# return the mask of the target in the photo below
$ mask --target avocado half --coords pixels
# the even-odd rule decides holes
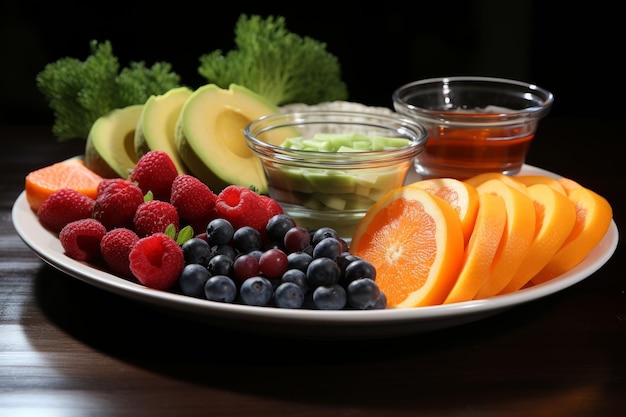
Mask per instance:
[[[105,178],[113,178],[117,177],[128,178],[138,159],[134,149],[134,142],[135,130],[143,108],[143,103],[113,110],[108,114],[97,119],[92,126],[88,135],[85,148],[85,165],[99,175]]]
[[[267,194],[268,189],[260,160],[247,146],[243,130],[247,124],[262,116],[278,112],[278,108],[259,95],[244,87],[232,83],[227,90],[213,84],[207,84],[194,91],[184,104],[177,121],[175,136],[176,149],[181,159],[192,174],[208,185],[216,194],[229,185],[254,186],[259,193]]]
[[[170,156],[179,173],[187,173],[188,171],[178,153],[176,149],[175,136],[176,124],[181,110],[186,100],[192,95],[193,91],[185,86],[172,89],[161,95],[152,95],[145,103],[135,130],[134,143],[134,148],[138,159],[150,151],[164,151]]]

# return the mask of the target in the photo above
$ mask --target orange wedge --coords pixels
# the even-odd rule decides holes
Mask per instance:
[[[392,308],[411,307],[442,304],[455,282],[459,272],[464,252],[464,240],[462,227],[457,213],[446,201],[418,187],[408,185],[390,191],[374,204],[359,223],[352,237],[350,252],[371,262],[377,270],[376,282],[386,296],[388,307]]]
[[[567,197],[545,183],[537,183],[527,187],[528,194],[534,202],[536,217],[535,236],[519,268],[511,280],[501,293],[508,293],[518,290],[523,287],[549,262],[565,241],[573,229],[576,219],[576,210],[574,204]]]
[[[501,290],[505,288],[520,266],[535,234],[535,207],[524,186],[524,192],[499,179],[491,179],[477,186],[478,194],[489,193],[500,196],[504,201],[507,214],[507,222],[498,248],[487,277],[483,285],[479,290],[475,298],[485,298],[497,295]]]
[[[523,184],[528,187],[528,186],[536,184],[543,184],[547,185],[560,193],[566,197],[566,192],[562,184],[555,178],[543,175],[523,175],[521,176],[516,176],[515,179],[519,182]]]
[[[462,269],[454,286],[444,303],[452,303],[472,300],[485,282],[503,234],[507,219],[507,215],[504,200],[497,195],[482,192],[479,196],[479,207],[472,235],[466,248]]]
[[[495,172],[489,172],[485,173],[479,174],[464,181],[476,187],[485,182],[493,179],[498,180],[523,192],[525,192],[525,185],[516,180],[515,178],[501,173]]]
[[[589,189],[570,179],[561,178],[557,180],[563,185],[567,193],[568,199],[574,203],[576,210],[576,218],[575,225],[563,244],[544,268],[531,279],[533,283],[538,284],[549,280],[565,272],[579,264],[602,239],[610,226],[612,219],[612,208],[606,199]]]
[[[82,159],[75,157],[39,169],[31,172],[25,177],[25,192],[27,201],[32,210],[36,212],[47,197],[59,189],[70,188],[95,199],[97,194],[97,187],[103,178],[86,167]]]
[[[439,197],[446,201],[452,206],[459,216],[463,229],[465,245],[468,243],[474,227],[479,204],[479,196],[475,187],[465,182],[451,178],[437,178],[418,181],[410,185],[419,187],[424,189],[430,193]]]

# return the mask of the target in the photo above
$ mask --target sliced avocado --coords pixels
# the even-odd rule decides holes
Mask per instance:
[[[140,104],[113,110],[108,114],[97,119],[91,127],[86,143],[85,152],[85,165],[99,175],[105,178],[112,178],[117,177],[128,178],[138,159],[134,147],[135,130],[144,105]]]
[[[170,90],[161,95],[152,95],[146,102],[136,127],[134,139],[134,147],[138,158],[150,151],[157,150],[166,152],[170,156],[180,174],[188,172],[176,149],[175,138],[176,124],[181,110],[186,100],[192,95],[193,91],[186,87],[179,87]]]
[[[180,157],[191,173],[209,186],[215,193],[230,185],[253,186],[261,193],[268,193],[268,188],[260,159],[247,146],[243,131],[247,124],[262,116],[278,112],[278,108],[267,101],[261,96],[242,86],[231,84],[228,90],[219,87],[213,83],[197,88],[184,104],[177,121],[175,137],[176,148]]]

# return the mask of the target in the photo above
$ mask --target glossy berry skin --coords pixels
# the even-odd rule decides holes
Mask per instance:
[[[281,277],[288,267],[288,259],[286,254],[281,249],[273,248],[263,252],[259,260],[260,273],[269,278],[277,278]]]
[[[234,262],[229,256],[225,255],[216,255],[210,259],[208,263],[207,268],[211,276],[219,275],[223,275],[230,276],[233,274],[233,268]]]
[[[266,306],[271,300],[273,296],[273,288],[271,282],[266,278],[258,276],[246,279],[241,285],[240,294],[242,302],[247,305],[256,306]]]
[[[262,246],[262,239],[260,234],[255,228],[248,226],[244,226],[235,230],[233,239],[234,245],[237,250],[242,253],[248,253],[254,250],[260,250]]]
[[[269,219],[266,226],[266,233],[269,240],[279,242],[284,242],[284,237],[287,231],[296,225],[295,221],[289,216],[285,214],[277,214]]]
[[[234,233],[234,229],[231,223],[225,219],[221,218],[217,218],[210,221],[208,224],[206,229],[207,239],[210,245],[229,245],[233,239]]]
[[[311,245],[311,237],[307,229],[302,227],[296,226],[287,231],[284,237],[284,246],[288,252],[295,252],[302,251]]]
[[[181,246],[184,256],[186,264],[200,264],[206,267],[208,263],[212,256],[211,252],[211,248],[205,240],[195,237],[184,242]]]
[[[209,300],[227,303],[231,303],[235,301],[237,294],[237,289],[235,284],[230,277],[223,275],[216,275],[209,278],[206,282],[204,288],[205,297]]]
[[[316,308],[322,310],[339,310],[345,308],[347,301],[347,295],[345,289],[338,284],[334,284],[326,286],[326,285],[317,287],[313,293],[313,302]]]
[[[340,276],[340,270],[336,262],[329,258],[314,258],[309,265],[306,272],[308,284],[310,288],[315,288],[319,286],[330,286],[338,283]]]
[[[288,269],[298,269],[306,273],[308,266],[313,259],[311,255],[305,252],[293,252],[288,254]]]
[[[328,237],[319,241],[314,247],[312,256],[315,258],[326,257],[332,259],[334,262],[342,252],[342,247],[341,242],[337,239],[332,237]]]
[[[291,282],[282,282],[276,289],[274,293],[274,302],[277,308],[289,308],[294,309],[301,308],[304,302],[304,293],[301,287],[295,283]]]
[[[306,273],[298,269],[289,269],[284,272],[281,278],[281,283],[291,282],[296,284],[301,287],[303,293],[307,293],[309,288],[307,281]]]
[[[371,278],[362,278],[351,281],[346,288],[348,305],[353,308],[362,310],[371,309],[375,306],[380,294],[380,290],[376,283]]]
[[[338,240],[340,237],[338,233],[333,228],[327,227],[320,227],[314,231],[311,240],[311,245],[315,246],[322,240],[329,237],[334,238]]]
[[[182,293],[186,295],[198,298],[206,298],[205,293],[205,285],[210,276],[209,272],[206,267],[198,263],[192,263],[185,266],[179,277],[179,283]]]
[[[353,281],[364,278],[369,278],[375,282],[376,276],[376,270],[374,266],[369,262],[364,259],[359,258],[351,262],[346,266],[343,274],[341,283],[345,286],[349,285]]]
[[[259,259],[255,255],[251,253],[243,254],[236,257],[234,261],[233,266],[234,277],[240,281],[243,281],[247,279],[260,274]]]

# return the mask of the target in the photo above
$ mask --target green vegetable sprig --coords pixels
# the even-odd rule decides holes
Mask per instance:
[[[198,71],[201,76],[223,88],[227,88],[232,83],[238,84],[256,92],[275,105],[283,105],[293,103],[315,104],[326,101],[344,100],[348,97],[347,87],[341,78],[341,69],[337,58],[326,50],[326,44],[308,37],[302,37],[287,30],[285,24],[285,18],[270,16],[264,19],[256,15],[249,17],[243,13],[235,25],[235,42],[237,49],[231,50],[225,56],[220,49],[201,56]]]
[[[36,77],[36,85],[48,101],[49,106],[54,112],[53,132],[61,141],[76,138],[86,139],[92,125],[97,119],[113,110],[135,104],[143,104],[152,95],[162,94],[180,85],[180,76],[172,71],[170,63],[162,62],[155,63],[151,68],[146,67],[143,61],[131,63],[120,71],[119,60],[113,55],[111,43],[107,41],[100,44],[96,41],[90,41],[91,53],[84,62],[70,57],[62,58],[47,65]]]

